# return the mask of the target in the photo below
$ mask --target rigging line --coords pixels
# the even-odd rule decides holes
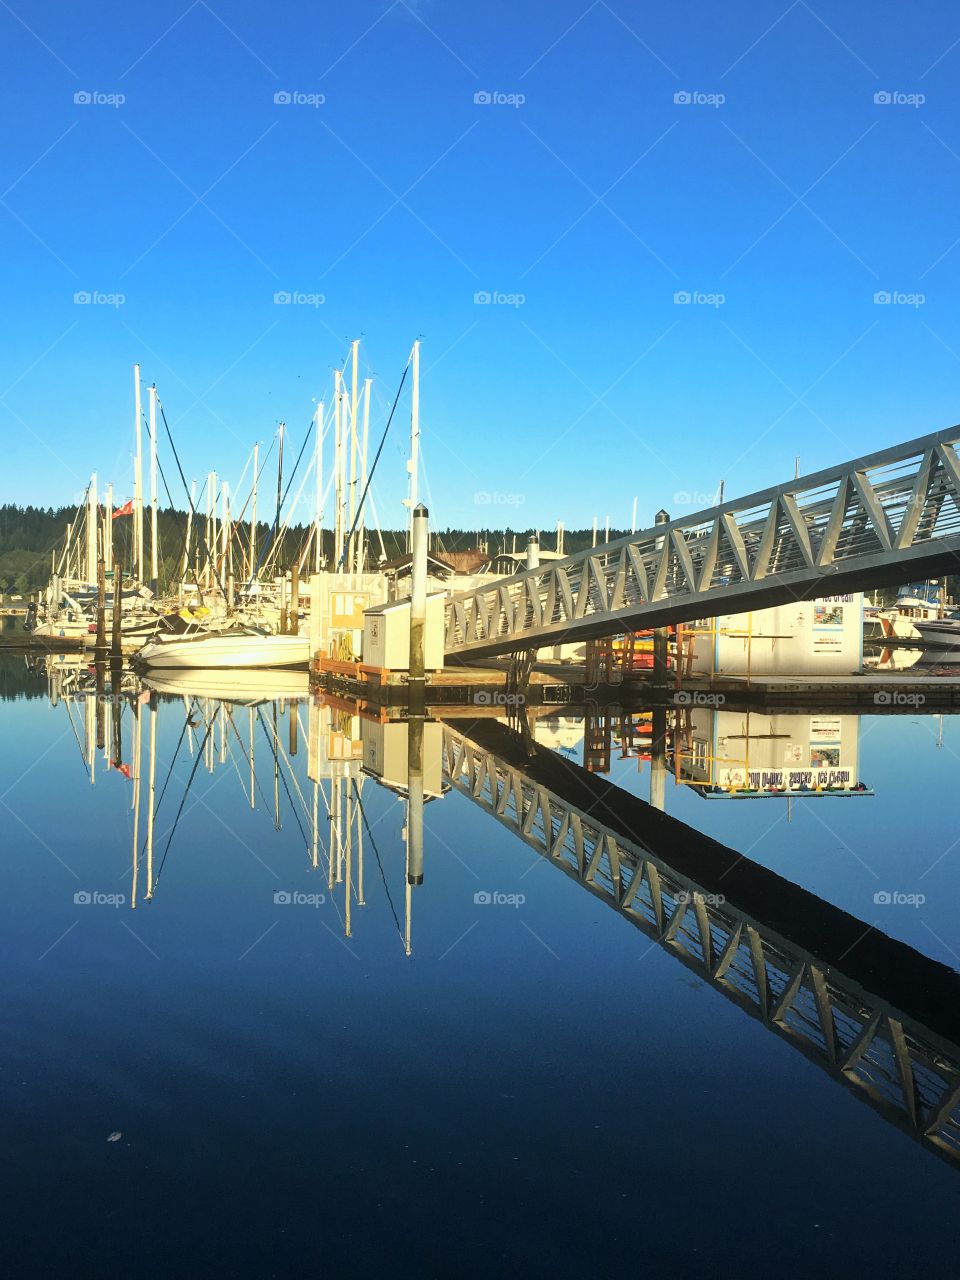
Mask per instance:
[[[234,722],[231,713],[228,717],[228,722],[232,728],[236,737],[245,761],[249,767],[251,762],[239,733]],[[254,769],[253,771],[254,781],[264,807],[265,811],[269,811],[269,802],[264,792]]]
[[[202,527],[191,497],[182,468],[165,415],[162,403],[158,396],[157,401],[161,416],[180,476],[197,528],[198,537],[202,545],[207,560],[212,566],[222,595],[226,598],[226,592],[216,565],[210,553]]]
[[[400,939],[404,942],[404,934],[392,899],[383,868],[379,850],[368,822],[359,792],[356,781],[351,779],[354,792],[355,800],[359,807],[361,817],[369,839],[373,848],[387,898]]]
[[[166,775],[160,795],[154,810],[154,817],[155,819],[161,805],[175,764],[185,736],[193,711],[193,702],[191,702],[175,751]],[[158,714],[158,712],[151,710],[151,714]]]
[[[199,764],[203,757],[203,750],[213,727],[215,720],[211,719],[197,754],[172,828],[169,835],[154,882],[153,889],[158,887],[169,849],[174,836]]]
[[[274,746],[270,738],[260,707],[257,707],[257,714],[272,752],[278,775],[283,785],[294,816],[299,828],[305,844],[308,848],[306,834],[299,817],[296,807],[293,802],[289,789]]]
[[[279,492],[279,476],[278,480],[278,503],[276,516],[268,538],[267,544],[258,561],[255,572],[251,580],[258,574],[265,558],[272,549],[273,541],[277,534],[279,527],[280,513],[288,495],[289,491],[298,469],[315,424],[315,419],[311,418],[303,443],[286,486],[281,496]]]
[[[83,748],[75,725],[69,700],[64,699],[64,706],[66,707],[71,727],[81,755],[81,762],[84,767],[86,773],[86,765],[84,757]]]
[[[172,497],[162,464],[158,455],[156,459],[158,469],[168,501],[170,509],[174,511],[174,505]],[[186,548],[186,525],[184,524],[182,543],[177,555],[177,563],[179,563]],[[152,439],[149,422],[144,415],[144,422],[149,440]],[[158,442],[154,442],[155,451]]]
[[[153,815],[155,820],[161,805],[174,767],[182,745],[191,716],[193,707],[191,702],[173,757],[170,764],[158,799],[153,810]],[[147,837],[145,834],[139,857],[142,861],[147,845]],[[159,711],[151,708],[150,714],[157,715]]]
[[[353,523],[344,544],[344,548],[338,568],[341,568],[348,553],[348,547],[349,541],[356,529],[362,509],[381,455],[397,406],[406,377],[410,367],[410,362],[408,358],[382,437],[369,472],[367,481],[357,507]]]

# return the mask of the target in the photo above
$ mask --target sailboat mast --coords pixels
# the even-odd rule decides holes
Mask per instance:
[[[281,542],[280,519],[282,500],[283,450],[285,423],[280,422],[278,433],[278,460],[277,483],[276,530],[276,558],[275,562],[279,567],[281,554]]]
[[[247,575],[248,582],[252,583],[256,568],[257,511],[257,498],[259,467],[259,442],[254,444],[253,457],[253,477],[251,501],[250,532],[250,556],[249,571]]]
[[[419,412],[420,356],[420,343],[419,339],[413,343],[412,356],[411,426],[411,440],[409,494],[408,549],[412,552],[412,543],[414,512],[418,502],[418,482],[420,433]]]
[[[157,390],[155,382],[149,389],[149,416],[150,450],[149,458],[150,474],[151,536],[151,567],[150,586],[155,595],[158,589],[158,509],[157,476]]]
[[[322,565],[323,469],[323,428],[324,406],[322,401],[317,404],[316,415],[315,464],[315,529],[314,572],[319,573]]]
[[[358,441],[357,421],[358,411],[358,356],[359,340],[353,340],[351,347],[351,360],[352,366],[350,408],[351,431],[350,438],[350,466],[349,511],[350,544],[348,554],[348,566],[353,572],[356,555],[356,531],[355,526],[357,495],[356,487],[357,483]]]
[[[335,571],[340,572],[343,546],[342,474],[341,462],[342,448],[342,399],[340,387],[341,372],[337,369],[334,373],[334,410],[335,432],[334,457],[335,517]]]
[[[182,580],[185,582],[189,566],[192,537],[192,528],[196,497],[196,479],[191,484],[190,504],[187,515],[186,531],[182,575]]]
[[[88,489],[86,529],[87,552],[86,557],[86,571],[87,583],[95,583],[97,579],[98,541],[98,523],[97,482],[96,473],[92,474]]]
[[[137,582],[143,582],[143,504],[142,471],[143,460],[142,447],[142,419],[141,372],[139,362],[134,367],[135,413],[135,445],[134,496],[134,557]]]
[[[368,454],[370,399],[372,379],[367,378],[364,382],[363,428],[361,454],[361,476],[362,494],[366,492],[368,480]],[[361,508],[359,516],[356,573],[362,573],[366,556],[365,510]]]

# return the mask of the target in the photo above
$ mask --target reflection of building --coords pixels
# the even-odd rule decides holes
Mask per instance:
[[[676,780],[693,786],[706,798],[730,798],[859,795],[874,794],[858,780],[860,716],[829,714],[807,715],[727,711],[706,707],[693,707],[680,713],[674,743]]]
[[[362,719],[361,726],[363,768],[380,782],[394,790],[407,792],[409,775],[408,726],[407,721],[386,721]],[[440,796],[442,789],[442,725],[431,721],[423,725],[422,766],[424,796],[429,797]]]
[[[802,601],[754,612],[719,616],[712,622],[682,628],[681,644],[694,673],[717,675],[799,675],[849,674],[861,670],[863,651],[863,593],[812,600]]]

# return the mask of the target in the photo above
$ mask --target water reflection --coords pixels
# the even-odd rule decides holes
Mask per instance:
[[[414,955],[416,902],[439,853],[424,813],[455,791],[749,1016],[925,1147],[955,1163],[960,1157],[960,977],[951,970],[662,811],[668,778],[707,797],[774,800],[870,797],[873,792],[859,776],[860,719],[849,715],[783,715],[688,706],[624,715],[615,708],[580,719],[546,707],[510,726],[466,708],[444,720],[398,718],[354,702],[312,695],[298,677],[208,673],[141,681],[121,668],[95,669],[67,659],[44,667],[50,701],[65,713],[91,785],[110,771],[130,780],[131,823],[129,909],[158,900],[171,850],[186,837],[182,826],[198,771],[236,773],[248,809],[267,809],[278,832],[291,813],[310,867],[336,907],[344,938],[355,934],[355,910],[367,907],[366,882],[372,857],[406,956]],[[404,807],[402,878],[384,857],[365,787],[392,791]],[[604,779],[614,758],[636,760],[650,771],[650,805]],[[161,761],[157,756],[160,718],[176,745]],[[306,742],[306,783],[294,764]],[[274,902],[285,906],[294,891],[276,888]]]

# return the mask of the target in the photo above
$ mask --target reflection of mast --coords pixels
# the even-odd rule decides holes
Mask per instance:
[[[423,817],[424,795],[423,766],[423,742],[424,720],[422,715],[412,716],[408,723],[408,768],[405,913],[405,932],[404,941],[406,954],[410,955],[412,951],[412,886],[423,884]]]
[[[136,909],[139,855],[139,836],[141,793],[141,768],[142,722],[141,709],[138,705],[136,713],[137,726],[133,746],[133,781],[134,785],[133,806],[134,818],[133,823],[131,909]]]
[[[153,859],[155,800],[156,735],[158,706],[152,706],[150,710],[149,757],[149,775],[148,794],[149,804],[147,820],[147,844],[146,899],[151,901],[153,890]]]
[[[255,809],[255,775],[254,752],[254,729],[255,713],[252,706],[248,710],[249,752],[249,800],[251,809]]]
[[[319,783],[314,782],[313,786],[312,809],[312,837],[311,861],[313,869],[318,869],[318,847],[319,843],[318,820],[318,801]]]
[[[279,743],[277,724],[277,705],[274,701],[273,708],[274,760],[274,824],[277,831],[281,829],[279,798],[279,782],[280,778],[279,759],[279,754],[276,748]]]

